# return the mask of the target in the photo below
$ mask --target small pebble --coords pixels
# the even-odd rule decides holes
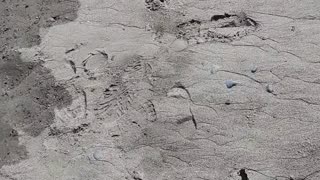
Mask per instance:
[[[231,88],[237,85],[237,83],[231,80],[226,80],[225,83],[226,87],[230,89]]]
[[[266,91],[269,93],[273,93],[274,91],[270,85],[267,85],[266,87]]]
[[[51,17],[52,18],[50,18],[46,21],[51,22],[55,22],[56,20],[55,19]]]
[[[105,158],[102,152],[98,150],[99,151],[95,151],[93,154],[93,158],[96,160],[100,161],[105,159]]]
[[[230,105],[231,103],[230,99],[229,101],[228,99],[225,103],[225,105]]]
[[[251,73],[256,73],[257,71],[257,67],[253,67],[251,70]]]
[[[205,43],[205,40],[202,38],[198,38],[196,43],[198,44]]]

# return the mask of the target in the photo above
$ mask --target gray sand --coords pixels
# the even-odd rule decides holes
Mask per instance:
[[[320,83],[319,79],[320,3],[315,0],[262,1],[244,0],[219,1],[173,0],[132,0],[128,1],[104,0],[81,0],[77,1],[39,0],[19,1],[5,0],[0,3],[0,55],[0,79],[1,83],[0,112],[0,179],[35,180],[39,179],[86,180],[204,180],[320,180],[320,124]]]

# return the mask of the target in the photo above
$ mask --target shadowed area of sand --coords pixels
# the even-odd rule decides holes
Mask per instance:
[[[24,142],[20,142],[22,136],[26,137],[30,136],[33,137],[37,136],[53,122],[55,108],[61,108],[71,103],[72,100],[70,95],[61,84],[57,84],[49,69],[43,67],[40,59],[36,57],[30,59],[30,62],[21,61],[20,54],[17,50],[18,48],[31,47],[40,44],[41,40],[39,33],[39,29],[44,27],[46,28],[55,25],[71,21],[77,17],[76,13],[79,3],[75,1],[60,1],[56,0],[50,1],[31,0],[31,1],[4,0],[0,2],[0,20],[1,24],[0,31],[0,89],[0,113],[0,167],[6,164],[12,164],[28,157],[28,153]]]

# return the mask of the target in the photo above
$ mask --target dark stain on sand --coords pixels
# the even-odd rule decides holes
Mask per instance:
[[[36,60],[28,62],[25,62],[20,59],[20,54],[13,48],[33,47],[31,46],[39,45],[41,41],[39,33],[39,28],[47,28],[51,26],[72,21],[77,18],[77,13],[80,3],[76,0],[1,0],[0,3],[0,168],[4,165],[16,163],[29,157],[25,146],[19,143],[20,132],[33,137],[40,135],[42,131],[53,123],[54,119],[54,109],[66,107],[72,103],[72,98],[66,89],[55,80],[49,69],[45,68],[42,63]]]

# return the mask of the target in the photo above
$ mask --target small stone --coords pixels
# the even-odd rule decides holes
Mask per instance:
[[[269,93],[273,93],[274,92],[273,88],[269,85],[266,86],[266,91]]]
[[[102,151],[97,150],[97,152],[96,150],[93,154],[93,157],[94,159],[99,161],[104,160],[105,160],[105,157]]]
[[[196,43],[198,44],[205,43],[205,40],[204,39],[199,37],[200,38],[198,38]]]
[[[55,22],[56,20],[52,17],[48,19],[48,22]]]
[[[226,80],[225,83],[226,87],[229,89],[237,85],[237,83],[231,80]]]
[[[257,71],[257,67],[253,67],[251,70],[251,73],[256,73]]]

